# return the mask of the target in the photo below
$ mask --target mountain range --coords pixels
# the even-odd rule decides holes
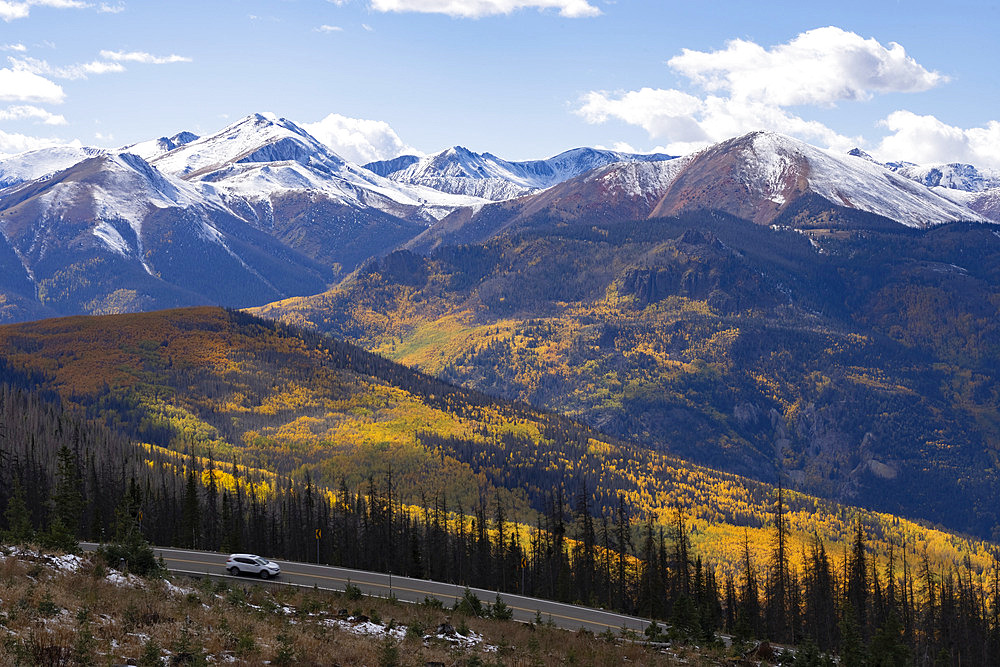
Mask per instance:
[[[364,165],[367,169],[401,183],[424,185],[444,192],[471,195],[494,201],[499,201],[536,193],[594,169],[616,163],[659,162],[674,159],[666,154],[634,154],[587,148],[572,149],[546,160],[514,162],[504,160],[489,153],[477,154],[459,145],[426,157],[402,156],[387,161],[375,162]]]
[[[186,131],[114,150],[59,146],[0,159],[0,321],[16,321],[61,314],[123,312],[195,304],[246,306],[321,292],[370,260],[402,246],[424,252],[440,245],[485,241],[503,230],[530,227],[534,221],[555,219],[582,224],[611,217],[634,219],[662,217],[695,210],[717,210],[767,225],[807,227],[817,218],[847,208],[916,228],[960,220],[981,222],[1000,217],[1000,177],[968,165],[922,166],[905,163],[879,164],[859,151],[840,156],[773,133],[751,133],[688,156],[640,155],[587,148],[574,149],[545,160],[514,162],[457,146],[426,157],[405,156],[360,167],[345,160],[294,122],[267,114],[253,114],[203,138]]]

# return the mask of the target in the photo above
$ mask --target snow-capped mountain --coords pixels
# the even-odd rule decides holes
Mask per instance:
[[[88,147],[64,146],[49,147],[9,156],[0,156],[0,189],[27,181],[34,180],[65,169],[86,159],[107,153],[104,149]]]
[[[839,154],[819,149],[796,139],[770,132],[756,132],[720,143],[695,155],[674,181],[652,212],[653,216],[663,216],[697,208],[715,208],[759,223],[768,224],[806,195],[817,196],[833,205],[879,215],[912,227],[923,227],[959,220],[984,220],[983,216],[938,194],[926,187],[859,156]]]
[[[401,183],[422,185],[446,192],[475,196],[494,201],[501,201],[537,192],[592,170],[609,164],[623,162],[647,162],[669,160],[671,156],[659,154],[634,154],[588,148],[577,148],[544,160],[516,162],[504,160],[489,153],[476,153],[460,146],[456,146],[423,158],[404,156],[387,161],[370,163],[365,168]]]
[[[979,192],[1000,187],[1000,170],[980,169],[970,164],[954,163],[949,163],[921,165],[907,162],[890,162],[883,165],[888,169],[922,184],[928,187],[940,187],[971,192]]]
[[[763,224],[798,224],[826,211],[855,209],[919,228],[956,220],[982,221],[1000,218],[1000,189],[986,189],[994,174],[957,167],[938,177],[912,167],[882,166],[864,154],[838,155],[774,133],[755,132],[680,158],[576,148],[546,160],[511,162],[456,147],[425,158],[405,156],[365,168],[349,163],[290,120],[255,113],[211,135],[197,138],[189,132],[129,146],[127,152],[75,147],[52,148],[0,158],[0,320],[23,319],[40,313],[109,312],[196,303],[259,304],[284,296],[316,293],[369,260],[403,246],[422,251],[444,243],[473,243],[509,229],[538,225],[667,216],[695,209],[716,209]],[[930,188],[914,179],[920,172],[938,184]]]
[[[614,219],[625,220],[669,216],[697,209],[718,210],[762,224],[795,224],[795,215],[827,209],[855,209],[914,227],[925,227],[953,221],[986,221],[988,217],[941,193],[941,188],[929,188],[881,166],[863,155],[844,155],[822,150],[790,137],[768,132],[756,132],[720,143],[688,156],[660,162],[614,163],[570,179],[534,195],[489,205],[475,211],[459,210],[408,243],[409,248],[423,252],[443,244],[479,242],[505,229],[545,224]]]
[[[513,227],[601,218],[607,220],[630,220],[646,218],[690,158],[683,157],[666,160],[645,162],[617,162],[603,166],[552,186],[533,195],[493,203],[477,209],[460,209],[426,230],[407,244],[405,248],[419,252],[428,252],[439,246],[481,242],[502,231]]]
[[[454,195],[424,187],[396,183],[346,161],[293,122],[270,114],[253,114],[215,133],[184,145],[152,160],[159,169],[187,180],[210,183],[226,197],[247,200],[273,210],[276,197],[306,193],[325,196],[340,204],[360,210],[373,209],[409,220],[431,222],[459,207],[483,203],[481,199]]]
[[[138,155],[144,159],[149,161],[178,147],[189,143],[198,139],[199,137],[191,132],[183,131],[172,136],[140,142],[123,147],[119,151]]]
[[[1000,222],[1000,169],[981,169],[973,165],[961,163],[951,163],[919,164],[901,161],[881,163],[860,149],[855,148],[848,154],[864,158],[887,169],[931,188],[940,196],[970,209],[992,221]]]
[[[21,311],[8,313],[9,307],[0,308],[0,319],[25,319],[41,308],[60,313],[132,310],[200,303],[255,305],[282,297],[316,293],[369,258],[390,251],[457,207],[482,204],[485,200],[443,193],[421,186],[396,183],[343,160],[294,123],[268,115],[255,114],[203,139],[187,133],[129,146],[127,152],[72,148],[50,149],[4,158],[0,164],[7,188],[0,190],[0,226],[3,232],[0,267],[6,271],[0,291],[18,295]],[[149,162],[134,151],[153,156]]]
[[[3,282],[31,283],[38,302],[59,312],[106,312],[202,303],[238,305],[323,289],[330,272],[233,215],[212,191],[162,173],[139,156],[128,153],[105,153],[82,161],[62,171],[0,191],[0,226],[4,248],[0,250],[0,262],[18,266]]]

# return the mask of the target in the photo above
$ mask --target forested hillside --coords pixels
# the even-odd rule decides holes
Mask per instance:
[[[920,231],[852,211],[811,212],[807,201],[785,213],[798,230],[764,227],[713,212],[634,222],[589,221],[545,226],[539,219],[525,232],[498,236],[480,245],[441,246],[426,257],[400,251],[373,263],[329,293],[274,303],[254,312],[338,336],[461,385],[555,410],[648,449],[772,482],[780,478],[797,489],[820,496],[931,521],[986,537],[999,537],[1000,365],[1000,238],[991,226],[956,224]]]
[[[989,546],[885,515],[859,511],[689,464],[606,436],[562,417],[453,387],[348,345],[236,313],[197,309],[137,315],[62,319],[0,328],[0,342],[9,353],[2,366],[3,483],[0,495],[4,539],[67,546],[79,538],[118,541],[138,532],[156,543],[227,551],[250,550],[283,557],[373,568],[628,610],[672,623],[671,637],[705,638],[716,629],[791,642],[809,638],[825,650],[870,652],[872,656],[895,651],[948,652],[969,664],[988,664],[995,652],[996,561]]]

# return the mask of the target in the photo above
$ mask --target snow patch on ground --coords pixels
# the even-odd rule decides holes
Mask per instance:
[[[85,559],[73,554],[65,554],[61,555],[47,554],[17,546],[12,546],[5,549],[0,549],[0,558],[13,558],[42,564],[62,572],[75,572],[79,570]]]
[[[166,593],[179,596],[185,596],[197,592],[193,589],[177,586],[168,580],[163,580],[164,589]]]
[[[111,570],[106,577],[107,581],[116,585],[125,587],[138,588],[144,587],[144,583],[142,579],[132,574],[124,574],[115,570]]]

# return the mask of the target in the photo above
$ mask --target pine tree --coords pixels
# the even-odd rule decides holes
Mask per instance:
[[[790,614],[789,595],[789,568],[787,522],[784,517],[783,488],[779,479],[774,517],[776,532],[775,543],[769,575],[766,602],[766,615],[768,636],[780,642],[787,643],[793,640],[789,618]]]
[[[200,535],[201,517],[198,487],[192,460],[192,464],[188,469],[187,477],[181,515],[181,520],[179,541],[180,545],[195,548],[200,547]]]
[[[594,525],[586,483],[582,482],[576,506],[577,523],[579,532],[578,539],[577,557],[575,558],[576,586],[580,600],[588,604],[593,604],[595,600],[596,556],[595,557],[596,537]]]
[[[638,611],[643,617],[653,619],[662,617],[664,611],[661,603],[663,584],[659,576],[658,557],[652,522],[652,518],[648,518],[643,531],[643,540],[641,552],[641,570],[639,582],[639,590]]]
[[[44,546],[65,551],[75,551],[79,546],[76,536],[83,510],[83,499],[80,487],[80,478],[76,459],[72,450],[64,444],[59,450],[57,456],[57,479],[52,500],[53,508],[48,529],[42,539]]]
[[[745,530],[744,536],[743,571],[743,583],[739,592],[739,608],[736,619],[736,635],[743,638],[757,637],[761,636],[761,609],[756,571],[750,555],[749,540],[748,534]]]
[[[202,533],[204,537],[204,545],[207,550],[216,550],[219,545],[219,514],[218,499],[219,493],[216,478],[216,469],[211,449],[208,453],[207,477],[208,481],[205,487],[205,497],[203,514],[203,524]]]
[[[19,477],[14,476],[13,493],[9,500],[4,515],[8,528],[3,535],[3,541],[12,544],[24,544],[30,542],[34,537],[34,530],[31,524],[29,511],[25,502],[25,495]]]
[[[618,590],[617,607],[624,610],[628,610],[627,583],[627,568],[628,550],[631,546],[631,536],[630,519],[626,509],[623,494],[618,494],[616,533],[616,543]]]
[[[858,519],[848,564],[848,576],[846,584],[846,600],[849,613],[853,614],[854,627],[862,632],[868,627],[868,612],[869,580],[868,569],[866,563],[866,552],[864,531],[860,519]]]
[[[831,651],[837,643],[837,623],[836,590],[837,586],[832,566],[822,541],[817,534],[813,539],[808,555],[802,555],[805,565],[803,607],[803,619],[806,635],[812,639],[822,651]]]

